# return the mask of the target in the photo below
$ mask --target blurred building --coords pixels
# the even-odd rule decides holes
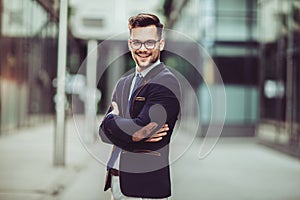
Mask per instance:
[[[46,120],[54,115],[54,101],[55,89],[52,83],[53,79],[56,77],[57,69],[58,28],[58,1],[50,0],[39,0],[35,1],[29,0],[0,0],[1,9],[0,20],[1,24],[0,57],[1,75],[0,79],[1,87],[1,133],[17,127],[31,125]],[[68,65],[76,64],[77,57],[72,56],[76,51],[76,42],[70,33],[69,42],[69,54]]]
[[[76,74],[88,53],[89,41],[95,41],[99,44],[110,38],[99,55],[97,62],[98,74],[102,69],[104,74],[99,81],[97,86],[102,94],[98,112],[103,112],[110,98],[113,83],[123,74],[134,66],[129,54],[119,55],[127,49],[127,37],[121,34],[127,31],[127,18],[140,12],[151,12],[159,15],[168,29],[182,33],[204,47],[215,63],[222,77],[225,86],[227,99],[226,104],[227,111],[225,121],[223,136],[257,136],[265,143],[291,152],[299,151],[300,126],[300,82],[300,54],[299,50],[300,24],[300,3],[296,0],[170,0],[145,2],[133,0],[122,1],[70,0],[69,17],[70,21],[68,47],[68,60],[67,69],[70,74]],[[1,39],[0,43],[1,85],[1,130],[5,131],[15,127],[27,125],[34,121],[46,119],[40,116],[53,116],[55,88],[52,83],[56,76],[57,60],[58,0],[0,0],[1,10],[0,17]],[[208,125],[211,116],[210,97],[206,87],[211,84],[217,92],[218,86],[210,76],[214,73],[209,65],[202,65],[203,77],[197,75],[191,64],[184,59],[169,52],[164,52],[161,59],[188,79],[199,97],[201,122],[204,132]],[[196,58],[195,63],[202,64],[193,45],[177,40],[170,44],[175,49],[181,49]],[[216,98],[217,103],[224,100]],[[114,62],[108,62],[117,56]],[[202,78],[209,80],[206,84]],[[119,33],[121,37],[116,37]]]
[[[181,31],[193,38],[205,48],[215,63],[222,77],[225,87],[226,93],[226,110],[225,125],[222,134],[224,136],[254,136],[256,125],[259,121],[259,45],[258,22],[258,8],[256,0],[228,0],[224,1],[220,0],[190,0],[182,10],[180,16],[173,26],[174,29]],[[212,110],[210,106],[212,97],[216,100],[216,104],[222,104],[225,100],[218,98],[218,92],[212,95],[206,90],[207,85],[212,85],[216,91],[222,88],[212,80],[208,83],[202,82],[199,87],[199,96],[202,126],[203,126],[203,133],[210,122]],[[203,76],[210,76],[212,67],[203,65]],[[217,110],[215,115],[221,115]]]
[[[300,95],[300,71],[300,51],[299,47],[300,29],[300,2],[296,0],[205,0],[195,1],[191,0],[187,3],[173,28],[184,32],[197,40],[209,51],[221,74],[225,85],[227,98],[227,109],[225,125],[222,135],[257,135],[263,143],[282,150],[299,157],[300,135]],[[205,100],[206,92],[202,93],[199,89],[203,100],[201,106],[205,107],[209,102]],[[205,120],[210,118],[210,112],[201,113]]]
[[[258,135],[269,145],[298,156],[300,155],[299,146],[300,148],[300,57],[300,1],[274,0],[270,1],[260,0],[258,6],[259,6],[260,30],[260,64],[259,77],[260,107],[260,122],[257,131]]]

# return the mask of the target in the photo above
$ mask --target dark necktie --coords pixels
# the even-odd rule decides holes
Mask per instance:
[[[133,93],[134,95],[135,90],[138,88],[139,84],[140,83],[142,79],[142,75],[139,73],[137,73],[134,85],[133,89],[131,93],[131,97]]]
[[[122,149],[116,146],[114,146],[112,153],[107,165],[107,170],[112,169],[114,165],[118,157],[118,156]],[[142,75],[139,73],[137,73],[134,85],[132,90],[130,100],[135,91],[138,87],[138,86],[142,79]],[[129,112],[130,102],[132,101],[128,101],[128,105],[127,108]]]

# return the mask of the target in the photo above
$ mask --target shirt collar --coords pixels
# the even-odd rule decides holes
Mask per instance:
[[[135,75],[137,75],[139,73],[143,76],[141,77],[144,77],[155,67],[161,63],[159,59],[157,61],[151,65],[141,72],[138,72],[136,69]]]

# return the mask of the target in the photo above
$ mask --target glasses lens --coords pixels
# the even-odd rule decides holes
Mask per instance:
[[[149,40],[145,42],[145,45],[147,49],[153,49],[155,47],[156,41],[154,40]]]
[[[142,42],[138,40],[134,40],[130,42],[131,48],[137,50],[135,49],[140,49],[142,47],[143,43],[144,45],[148,50],[153,49],[154,49],[156,44],[159,41],[151,40],[147,40],[146,42]]]
[[[131,47],[134,49],[139,49],[141,47],[142,43],[143,42],[137,41],[132,41],[131,43]]]

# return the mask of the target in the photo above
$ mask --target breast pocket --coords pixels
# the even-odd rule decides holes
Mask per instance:
[[[135,96],[135,101],[140,102],[145,102],[146,100],[146,98],[141,96],[137,96],[136,98]]]
[[[135,97],[133,104],[133,112],[135,113],[139,113],[143,108],[146,102],[146,98],[141,96],[136,96],[138,97]]]

